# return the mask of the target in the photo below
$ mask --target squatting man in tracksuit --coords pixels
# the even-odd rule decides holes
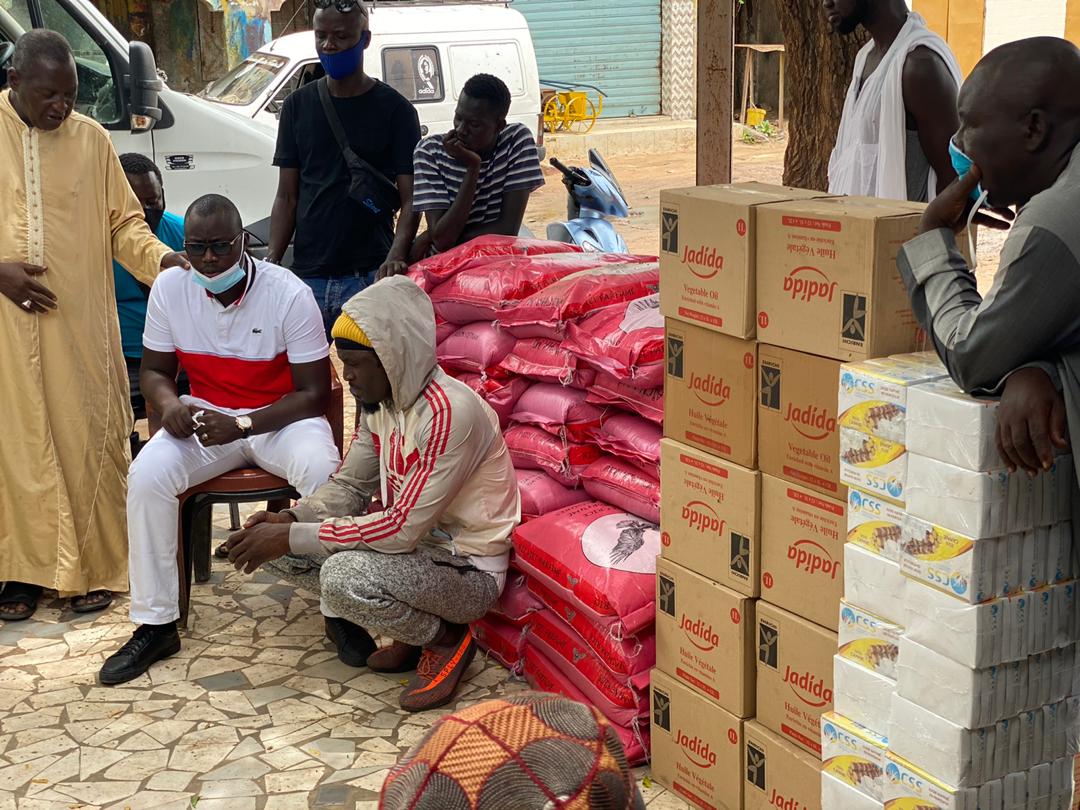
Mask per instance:
[[[417,671],[399,698],[402,709],[419,712],[449,703],[476,652],[468,625],[488,612],[502,591],[509,559],[510,535],[520,517],[520,501],[514,473],[495,413],[467,386],[447,376],[436,364],[434,314],[429,298],[410,279],[399,277],[377,282],[348,301],[332,331],[348,384],[363,412],[358,430],[340,470],[324,485],[284,513],[258,513],[227,542],[230,561],[250,574],[266,562],[275,573],[320,595],[328,635],[345,663],[384,672]],[[389,636],[394,643],[378,650],[369,632]],[[368,504],[377,493],[386,511],[368,514]]]

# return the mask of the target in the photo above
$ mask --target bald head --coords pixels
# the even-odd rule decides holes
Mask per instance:
[[[981,60],[963,86],[958,101],[961,126],[957,142],[983,172],[983,186],[989,191],[992,205],[1022,204],[1054,183],[1080,140],[1080,50],[1067,40],[1053,37],[1038,37],[1006,44],[992,51]]]

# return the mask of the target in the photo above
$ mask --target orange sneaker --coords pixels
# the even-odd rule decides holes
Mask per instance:
[[[461,681],[475,656],[477,648],[468,625],[450,625],[438,640],[424,648],[414,676],[400,695],[399,704],[404,711],[419,712],[444,706],[451,702]]]

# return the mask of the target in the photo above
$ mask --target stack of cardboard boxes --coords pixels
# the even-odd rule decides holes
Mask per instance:
[[[916,233],[919,207],[752,184],[664,192],[662,196],[661,308],[667,319],[667,368],[662,473],[662,552],[657,567],[657,668],[653,674],[653,775],[697,807],[821,809],[821,716],[832,708],[833,665],[844,576],[843,546],[848,534],[846,488],[841,481],[836,381],[841,362],[916,349],[917,331],[894,260],[901,246]]]

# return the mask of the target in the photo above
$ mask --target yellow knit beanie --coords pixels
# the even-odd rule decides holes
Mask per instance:
[[[334,324],[331,331],[331,337],[334,339],[344,339],[368,348],[373,348],[370,340],[358,324],[349,316],[343,311]]]

